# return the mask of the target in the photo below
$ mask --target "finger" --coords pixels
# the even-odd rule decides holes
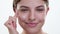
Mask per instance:
[[[9,22],[12,22],[8,20],[9,21],[7,21],[3,24],[8,28],[12,28],[10,27],[12,23]]]
[[[9,19],[11,20],[9,21],[13,21],[11,22],[13,27],[16,28],[16,16],[12,17],[12,15]]]
[[[5,26],[10,27],[8,26],[13,26],[12,22],[14,21],[12,17],[10,15],[9,18],[5,23]]]
[[[9,21],[13,21],[16,22],[16,17],[9,16]]]
[[[16,29],[16,22],[12,16],[9,16],[9,19],[6,21],[4,25],[9,29]]]

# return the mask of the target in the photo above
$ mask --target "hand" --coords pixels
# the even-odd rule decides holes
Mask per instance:
[[[15,29],[17,28],[16,23],[16,16],[13,17],[9,16],[9,18],[5,23],[4,25],[8,28],[9,32],[9,34],[18,34],[17,30]]]

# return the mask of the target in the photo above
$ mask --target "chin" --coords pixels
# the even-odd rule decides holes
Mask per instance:
[[[42,30],[42,28],[43,24],[39,23],[37,26],[33,27],[32,28],[27,26],[23,28],[26,32],[31,33],[37,33]]]
[[[25,30],[30,33],[36,33],[40,31],[41,30],[34,28],[29,29]]]
[[[31,30],[33,31],[29,31],[29,33],[37,33],[39,31],[37,30]]]

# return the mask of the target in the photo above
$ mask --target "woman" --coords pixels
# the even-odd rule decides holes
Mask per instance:
[[[16,29],[16,18],[18,18],[18,21],[21,26],[23,29],[24,30],[22,34],[46,34],[46,33],[42,31],[42,27],[44,24],[45,18],[47,13],[49,9],[48,4],[48,0],[14,0],[13,3],[13,8],[15,15],[16,16],[12,17],[10,16],[8,20],[9,21],[6,21],[5,25],[8,29],[10,34],[18,34],[18,31]]]

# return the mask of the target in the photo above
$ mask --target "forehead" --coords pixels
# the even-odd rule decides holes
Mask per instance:
[[[16,5],[19,6],[23,6],[21,5],[25,6],[32,7],[32,8],[37,6],[44,5],[45,4],[43,0],[22,0]]]

